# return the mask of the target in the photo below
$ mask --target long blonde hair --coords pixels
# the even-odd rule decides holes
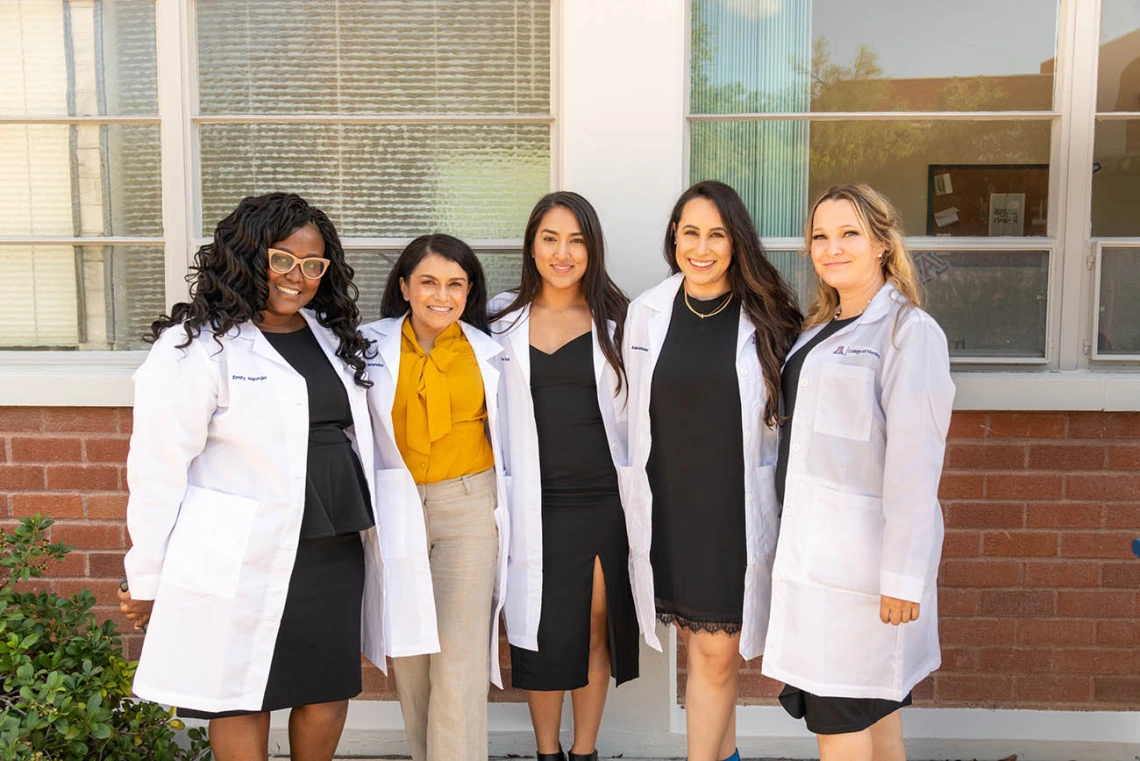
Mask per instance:
[[[842,184],[831,187],[815,201],[805,223],[804,236],[806,250],[810,253],[814,215],[822,202],[846,200],[851,203],[863,232],[868,238],[885,247],[880,262],[885,280],[893,285],[906,299],[906,306],[922,307],[923,295],[913,258],[906,245],[900,213],[886,197],[866,184]],[[839,305],[839,293],[817,277],[818,282],[815,296],[807,311],[804,323],[804,329],[825,323],[833,318]]]

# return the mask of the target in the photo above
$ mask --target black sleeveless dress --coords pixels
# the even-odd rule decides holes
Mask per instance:
[[[537,652],[511,646],[512,685],[525,690],[573,690],[587,685],[590,636],[590,618],[595,557],[600,559],[605,581],[611,673],[619,685],[638,676],[638,630],[628,572],[628,541],[616,474],[597,398],[591,334],[585,333],[549,355],[531,346],[531,387],[538,438],[542,495],[543,583]]]

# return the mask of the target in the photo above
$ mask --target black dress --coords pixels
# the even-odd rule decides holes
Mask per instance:
[[[306,495],[297,553],[274,649],[261,710],[266,711],[351,698],[361,693],[361,606],[364,583],[364,554],[359,532],[374,526],[364,472],[345,432],[353,423],[348,396],[338,375],[308,326],[293,333],[264,333],[265,338],[306,381],[310,427],[306,475]],[[208,719],[248,714],[254,711],[206,712],[180,708],[179,716]]]
[[[650,410],[652,445],[646,469],[653,497],[651,554],[658,619],[694,631],[737,633],[741,630],[746,566],[745,503],[742,413],[736,363],[736,351],[740,310],[734,302],[713,316],[701,318],[686,306],[682,287],[674,302],[670,324],[652,378]],[[707,301],[688,298],[696,311],[709,314],[725,301],[723,296]]]
[[[588,685],[591,605],[595,557],[600,560],[605,581],[611,674],[619,685],[638,676],[638,629],[628,573],[628,540],[616,475],[597,399],[591,333],[582,334],[550,355],[530,347],[532,397],[538,438],[542,496],[543,582],[537,652],[511,646],[512,686],[529,690],[572,690]]]
[[[912,698],[909,693],[901,702],[874,698],[856,698],[813,695],[788,683],[779,695],[779,701],[793,718],[804,718],[807,728],[815,734],[839,734],[862,731],[893,712],[911,704]],[[817,345],[858,318],[859,317],[831,321],[786,360],[781,376],[781,398],[784,418],[779,442],[779,452],[776,474],[777,497],[781,505],[784,499],[789,451],[799,378],[806,357]]]

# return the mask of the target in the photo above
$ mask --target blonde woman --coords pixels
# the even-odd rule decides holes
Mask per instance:
[[[782,521],[773,575],[773,595],[763,673],[787,684],[779,700],[817,736],[821,760],[894,761],[905,758],[899,709],[910,704],[912,687],[940,665],[935,587],[944,527],[937,494],[954,392],[945,336],[933,318],[921,309],[920,289],[896,209],[880,194],[864,184],[832,187],[815,203],[804,234],[820,284],[805,321],[805,330],[790,353],[782,372],[783,421],[776,478]]]

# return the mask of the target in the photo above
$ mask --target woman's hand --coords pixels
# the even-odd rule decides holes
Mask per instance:
[[[918,620],[920,612],[920,604],[909,601],[882,595],[880,606],[880,617],[882,622],[896,626]]]
[[[150,618],[154,602],[153,600],[134,600],[128,591],[120,587],[118,594],[120,602],[120,610],[129,620],[134,622],[134,629],[141,630],[145,627]]]

